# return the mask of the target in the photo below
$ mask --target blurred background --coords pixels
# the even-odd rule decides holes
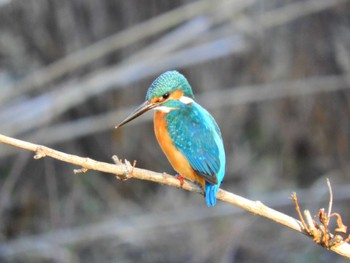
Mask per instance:
[[[69,153],[109,162],[114,154],[132,161],[137,159],[137,167],[175,174],[158,146],[153,133],[152,114],[148,114],[116,131],[113,127],[144,100],[147,89],[155,77],[167,70],[176,69],[188,77],[199,103],[210,111],[221,127],[227,155],[226,176],[221,188],[254,200],[259,200],[267,205],[297,218],[293,203],[289,198],[291,191],[297,192],[302,208],[308,208],[315,215],[320,207],[328,207],[329,195],[325,178],[330,178],[333,188],[333,212],[341,213],[345,225],[350,224],[349,144],[350,122],[350,2],[345,0],[205,0],[189,1],[151,0],[147,1],[95,0],[1,0],[0,5],[0,133],[51,147]],[[277,224],[221,202],[208,209],[202,196],[174,188],[138,180],[118,181],[113,176],[92,171],[78,175],[73,175],[74,166],[48,158],[33,160],[34,153],[0,144],[0,262],[345,262],[343,258],[314,244],[311,239]]]

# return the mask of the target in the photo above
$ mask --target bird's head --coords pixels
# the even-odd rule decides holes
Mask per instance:
[[[146,101],[137,108],[134,112],[124,119],[121,123],[116,126],[116,129],[136,118],[146,112],[152,109],[159,111],[165,112],[169,112],[174,109],[173,105],[175,101],[179,101],[185,104],[193,103],[194,96],[191,88],[187,80],[183,75],[176,71],[167,71],[154,80],[147,92],[146,97]]]

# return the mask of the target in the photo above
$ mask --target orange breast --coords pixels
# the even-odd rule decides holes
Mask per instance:
[[[197,173],[193,170],[188,161],[185,157],[180,151],[176,149],[172,142],[168,132],[166,128],[166,122],[164,119],[165,113],[156,111],[154,115],[154,128],[156,137],[159,144],[164,153],[174,169],[183,177],[189,180],[200,183],[204,190],[205,188],[205,179],[202,177],[196,174]]]

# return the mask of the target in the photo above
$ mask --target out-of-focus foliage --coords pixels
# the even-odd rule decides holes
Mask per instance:
[[[133,107],[143,102],[148,86],[157,75],[169,69],[177,69],[187,76],[199,102],[213,114],[222,130],[227,156],[227,169],[222,188],[253,199],[257,199],[292,216],[297,216],[288,193],[296,191],[304,205],[315,214],[319,208],[328,206],[326,176],[332,181],[334,196],[334,211],[342,213],[344,224],[350,224],[349,195],[350,191],[349,176],[350,95],[349,91],[350,55],[350,1],[331,0],[203,1],[25,0],[0,1],[0,133],[47,145],[63,151],[109,162],[112,155],[137,161],[137,166],[156,171],[174,173],[154,139],[150,114],[115,132],[114,127]],[[72,166],[49,159],[34,161],[31,153],[0,145],[0,262],[11,262],[342,262],[342,258],[313,244],[311,240],[271,222],[222,203],[208,209],[202,196],[152,183],[132,180],[121,182],[108,175],[89,172],[83,175],[73,175]]]

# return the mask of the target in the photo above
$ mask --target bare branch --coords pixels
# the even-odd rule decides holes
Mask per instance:
[[[134,167],[127,160],[123,163],[118,160],[115,164],[100,162],[89,158],[85,158],[65,153],[43,146],[5,136],[0,134],[0,142],[35,152],[36,154],[33,158],[38,159],[48,156],[65,162],[74,164],[82,167],[79,172],[90,170],[94,170],[114,174],[112,175],[123,177],[131,177],[138,179],[151,181],[176,187],[179,187],[179,181],[176,177],[163,173],[158,173],[151,171]],[[252,213],[265,217],[290,228],[296,231],[307,235],[300,221],[273,209],[269,208],[259,201],[252,201],[229,192],[219,189],[217,199],[232,204]],[[342,243],[342,245],[331,247],[331,250],[341,255],[350,259],[350,245],[347,243]],[[202,192],[199,186],[185,180],[182,188],[189,191],[200,193]]]

